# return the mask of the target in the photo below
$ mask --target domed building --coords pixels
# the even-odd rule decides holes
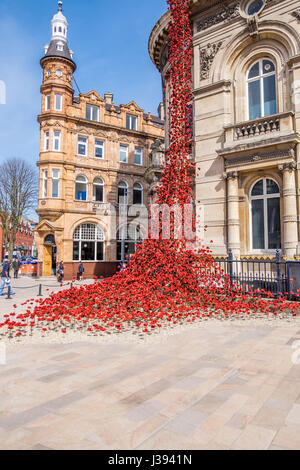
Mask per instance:
[[[68,44],[68,22],[62,11],[62,1],[51,22],[51,42],[46,47],[40,63],[43,70],[43,79],[41,87],[42,107],[38,120],[40,125],[39,192],[39,202],[38,206],[39,224],[34,231],[39,255],[38,276],[50,276],[55,274],[57,263],[64,261],[66,279],[71,279],[77,274],[79,261],[84,263],[86,277],[114,274],[119,263],[135,252],[136,246],[143,238],[138,222],[132,234],[120,213],[120,206],[128,216],[128,224],[138,219],[144,208],[151,202],[157,179],[162,170],[162,164],[155,159],[156,149],[164,141],[164,126],[163,115],[155,116],[145,112],[133,100],[127,104],[115,105],[112,93],[106,93],[103,98],[96,90],[76,95],[74,90],[76,66],[73,53]]]
[[[193,72],[194,156],[197,165],[196,180],[196,201],[200,201],[204,208],[205,223],[208,227],[205,243],[213,239],[212,249],[214,254],[227,256],[230,248],[236,258],[247,256],[255,258],[273,256],[279,248],[288,259],[295,259],[300,253],[300,27],[300,4],[295,0],[192,0],[191,5],[191,22],[193,30],[193,45],[194,53]],[[162,75],[166,102],[168,97],[168,28],[169,15],[168,11],[156,24],[149,39],[149,51],[152,61]]]

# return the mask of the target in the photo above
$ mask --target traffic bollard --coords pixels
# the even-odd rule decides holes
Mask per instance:
[[[11,298],[11,287],[9,284],[8,288],[7,299],[10,300],[11,300],[12,296]]]
[[[42,286],[40,283],[39,288],[39,292],[38,297],[42,297],[43,296],[42,293]]]

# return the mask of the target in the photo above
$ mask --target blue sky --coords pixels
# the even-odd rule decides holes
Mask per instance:
[[[105,92],[113,92],[115,104],[125,104],[134,99],[146,112],[157,113],[157,107],[162,98],[161,77],[148,56],[148,37],[155,23],[167,9],[166,0],[63,0],[63,11],[69,22],[69,46],[75,52],[74,59],[78,67],[75,77],[82,93],[95,89],[103,96]],[[0,0],[0,80],[6,83],[6,105],[0,104],[0,164],[12,157],[23,158],[34,164],[38,159],[39,149],[39,127],[36,118],[40,111],[40,89],[42,74],[39,61],[43,54],[45,45],[49,43],[51,34],[50,22],[57,9],[57,0]]]

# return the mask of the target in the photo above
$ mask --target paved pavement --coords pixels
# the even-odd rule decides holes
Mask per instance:
[[[42,284],[42,293],[43,297],[48,297],[51,292],[57,292],[64,289],[68,288],[70,284],[69,282],[64,282],[62,287],[57,281],[56,277],[39,278],[39,279],[34,278],[30,277],[23,276],[18,279],[12,279],[12,288],[16,295],[12,296],[12,300],[7,300],[7,290],[5,287],[5,296],[0,297],[0,321],[3,320],[3,315],[11,313],[13,304],[19,305],[29,299],[37,299],[39,292],[39,285]],[[76,281],[75,285],[87,283],[92,283],[94,280],[88,280],[81,283]],[[18,313],[25,309],[18,309]]]
[[[124,344],[119,340],[112,344],[96,343],[20,345],[15,349],[8,349],[6,366],[0,366],[0,449],[7,449],[200,449],[300,449],[300,365],[292,363],[293,346],[300,337],[300,323],[274,323],[269,326],[259,322],[229,323],[210,321],[189,329],[181,329],[178,334],[153,342]]]

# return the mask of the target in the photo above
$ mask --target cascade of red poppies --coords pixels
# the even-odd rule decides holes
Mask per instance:
[[[127,269],[109,279],[79,288],[73,287],[57,294],[52,294],[47,300],[27,301],[27,311],[21,315],[9,314],[0,326],[0,334],[10,337],[32,335],[38,332],[46,336],[50,332],[66,334],[71,331],[97,335],[127,329],[138,329],[145,333],[171,324],[186,323],[213,318],[236,318],[259,315],[296,316],[298,309],[298,302],[289,302],[283,297],[276,299],[262,291],[255,296],[243,290],[243,286],[233,285],[223,271],[215,266],[209,249],[190,249],[186,238],[177,239],[174,235],[174,218],[170,239],[164,240],[159,219],[159,240],[150,238],[140,245],[131,260]],[[170,52],[169,60],[168,87],[170,91],[169,106],[169,146],[166,156],[166,163],[157,192],[157,204],[178,205],[182,208],[192,200],[191,183],[194,173],[194,167],[191,157],[191,103],[192,81],[191,77],[192,63],[192,33],[190,25],[189,10],[190,0],[168,0],[170,13],[169,30]]]

